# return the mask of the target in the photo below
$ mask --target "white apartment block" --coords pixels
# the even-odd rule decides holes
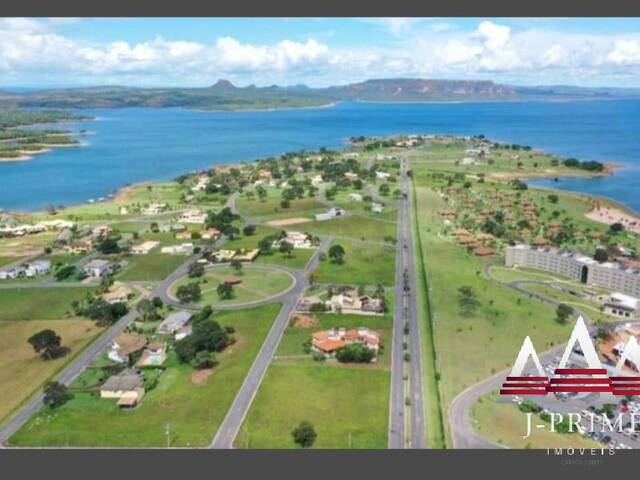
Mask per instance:
[[[513,246],[506,247],[505,265],[509,267],[520,266],[540,270],[565,276],[582,283],[599,286],[608,289],[625,293],[636,296],[640,296],[640,271],[624,267],[617,263],[610,262],[600,263],[591,258],[575,252],[565,251],[551,247],[540,247],[521,244]]]

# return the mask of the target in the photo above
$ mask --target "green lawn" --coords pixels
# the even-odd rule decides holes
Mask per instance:
[[[22,257],[6,256],[0,256],[0,267],[19,261]]]
[[[498,393],[494,392],[480,398],[473,406],[470,413],[471,420],[477,432],[486,438],[498,444],[507,446],[511,448],[531,448],[535,449],[558,448],[601,448],[602,445],[577,433],[552,433],[547,429],[532,429],[530,438],[522,438],[526,433],[526,414],[518,409],[515,404],[505,403],[498,403]],[[543,423],[538,417],[538,422]]]
[[[84,446],[163,447],[167,445],[166,429],[169,425],[171,446],[189,447],[204,446],[210,442],[222,421],[280,308],[278,303],[254,309],[216,313],[217,320],[223,325],[235,326],[237,342],[218,355],[219,364],[214,368],[213,373],[204,383],[197,385],[191,381],[193,370],[190,366],[177,364],[173,357],[166,362],[167,369],[160,377],[157,387],[146,394],[140,406],[132,411],[125,412],[118,410],[113,400],[101,400],[93,393],[77,392],[72,400],[56,410],[43,409],[11,438],[11,445],[30,446]],[[80,378],[76,385],[83,385]]]
[[[348,367],[304,360],[300,361],[276,361],[271,364],[235,443],[236,448],[296,448],[291,435],[291,430],[304,420],[310,421],[316,429],[317,437],[313,448],[386,448],[388,435],[389,371],[362,366]]]
[[[336,264],[331,262],[328,257],[320,263],[315,272],[317,281],[323,283],[361,284],[368,285],[378,284],[389,285],[394,284],[395,247],[354,241],[334,240],[333,245],[338,244],[343,246],[346,252],[343,264]]]
[[[307,264],[315,252],[315,249],[294,249],[289,256],[276,251],[270,255],[261,255],[256,259],[256,263],[269,264],[275,264],[302,270]]]
[[[220,305],[250,302],[270,297],[287,289],[292,285],[293,279],[289,274],[280,271],[255,268],[245,264],[240,272],[229,266],[222,266],[206,271],[205,275],[197,279],[185,277],[174,283],[171,287],[171,291],[174,296],[176,291],[179,286],[198,281],[202,292],[202,298],[199,304]],[[221,300],[218,295],[216,289],[223,280],[229,277],[238,277],[243,281],[239,284],[232,287],[234,295],[232,299]]]
[[[268,195],[264,201],[257,198],[251,199],[244,197],[238,198],[236,202],[237,207],[242,216],[250,218],[259,218],[263,220],[284,218],[289,217],[311,217],[316,213],[326,210],[328,208],[321,203],[314,197],[305,197],[301,199],[291,200],[289,208],[282,208],[280,204],[282,197],[282,189],[278,189],[271,187],[266,188]]]
[[[370,218],[357,216],[350,216],[324,221],[315,221],[303,224],[304,230],[316,234],[332,235],[351,238],[358,240],[362,240],[383,241],[387,238],[395,238],[397,227],[395,223],[385,222]]]
[[[357,190],[354,189],[346,191],[340,191],[336,196],[334,201],[332,202],[355,215],[359,215],[387,220],[396,221],[397,209],[395,205],[395,200],[392,195],[385,197],[384,198],[385,205],[382,213],[374,213],[367,209],[368,205],[370,208],[370,203],[362,201],[355,201],[348,197],[350,193],[356,193],[362,195],[366,195],[365,190]],[[396,188],[396,184],[390,184],[392,191]]]
[[[134,255],[127,257],[127,266],[117,275],[117,279],[123,281],[157,281],[162,280],[175,270],[181,265],[186,262],[187,257],[183,255],[172,255],[155,252],[144,255]]]
[[[0,289],[0,321],[7,320],[30,320],[34,319],[43,320],[54,320],[72,316],[71,301],[84,299],[88,293],[92,293],[95,289],[88,287],[54,287],[50,288],[22,288]]]

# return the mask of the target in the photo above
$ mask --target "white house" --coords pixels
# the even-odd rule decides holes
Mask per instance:
[[[167,205],[163,203],[153,203],[155,204],[151,204],[146,208],[141,211],[145,215],[155,215],[159,214],[163,212],[167,209]]]
[[[51,269],[51,262],[48,260],[40,260],[29,263],[25,271],[25,275],[28,277],[34,277],[38,275],[43,275],[49,273]]]
[[[384,209],[383,205],[375,202],[372,202],[371,207],[371,211],[374,213],[382,213]]]
[[[104,277],[110,274],[113,268],[112,263],[106,260],[98,259],[94,259],[85,265],[83,269],[86,274],[91,277]]]
[[[375,172],[376,176],[376,179],[381,180],[387,180],[391,175],[390,173],[382,171],[377,171]]]
[[[14,267],[9,269],[4,270],[0,270],[0,279],[15,279],[25,274],[25,270],[27,270],[23,267],[19,266],[18,267]]]
[[[298,249],[307,249],[314,248],[311,239],[309,235],[301,232],[293,231],[289,231],[283,239],[279,240],[273,242],[273,247],[277,248],[280,246],[281,242],[285,241],[293,245],[293,248]]]
[[[207,218],[207,214],[199,209],[189,209],[182,213],[178,221],[187,224],[199,224],[201,225],[205,223]]]
[[[610,296],[604,303],[604,312],[626,318],[630,318],[635,317],[638,310],[638,306],[639,302],[638,298],[618,292],[614,292]]]
[[[184,310],[181,311],[173,312],[166,318],[161,322],[157,329],[157,333],[163,334],[174,335],[187,325],[190,320],[192,313]]]
[[[326,212],[315,214],[315,221],[323,221],[332,219],[338,217],[343,216],[346,212],[342,209],[338,207],[332,207]]]
[[[197,192],[206,190],[209,181],[209,177],[205,175],[200,175],[197,179],[196,185],[190,189],[194,192]]]
[[[322,176],[318,174],[311,178],[311,182],[312,186],[317,187],[321,184],[323,183],[323,181]]]
[[[144,378],[140,373],[132,369],[126,369],[121,372],[109,378],[100,388],[100,398],[107,399],[118,399],[118,406],[125,408],[130,408],[134,407],[140,402],[143,397],[145,392],[144,385]]]
[[[158,246],[160,243],[159,241],[155,241],[147,240],[140,244],[134,245],[131,248],[131,253],[135,255],[145,255]]]
[[[191,243],[184,243],[182,244],[162,247],[161,252],[169,254],[179,254],[188,255],[193,254],[194,249],[194,245]]]

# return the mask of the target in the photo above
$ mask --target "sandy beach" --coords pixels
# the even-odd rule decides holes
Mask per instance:
[[[640,218],[637,217],[616,208],[606,207],[599,207],[584,215],[588,218],[597,222],[609,225],[619,222],[629,231],[640,234]]]

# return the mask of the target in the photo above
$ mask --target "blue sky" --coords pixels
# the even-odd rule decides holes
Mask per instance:
[[[192,18],[108,19],[0,19],[0,86],[36,87],[113,84],[147,86],[203,86],[212,84],[219,78],[226,78],[239,85],[298,84],[321,86],[378,78],[407,77],[481,79],[522,85],[565,84],[592,86],[640,86],[640,19],[613,19],[445,18],[423,19],[390,18],[272,19],[267,18],[215,19]]]

